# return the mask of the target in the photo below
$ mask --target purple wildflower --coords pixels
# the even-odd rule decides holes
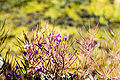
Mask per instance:
[[[17,76],[17,75],[14,71],[14,75]]]
[[[51,49],[52,47],[50,45],[48,49]]]
[[[8,75],[7,80],[8,80],[13,77],[16,76],[17,78],[21,78],[21,76],[16,74],[15,72],[10,72]]]
[[[42,71],[42,67],[41,66],[38,70],[38,71]]]
[[[61,37],[60,34],[55,35]]]
[[[25,50],[23,53],[25,57],[27,53],[27,52]]]
[[[40,43],[37,44],[39,45],[37,46],[42,47],[42,44]]]
[[[61,39],[57,40],[60,42],[61,42]]]
[[[60,37],[61,38],[60,34],[58,34],[53,38],[59,42],[61,42],[61,41]]]
[[[10,77],[8,75],[7,80],[10,80]]]
[[[14,76],[13,75],[12,71],[11,73],[10,71],[10,77]]]
[[[40,71],[42,71],[42,67],[40,67]]]
[[[68,39],[66,38],[68,37],[64,36],[65,41]]]
[[[49,38],[51,35],[51,33],[48,33]]]
[[[38,64],[35,68],[36,71],[42,71],[42,67],[39,67]]]
[[[38,52],[35,48],[34,54],[38,54]]]
[[[35,68],[36,72],[37,71],[39,66],[37,65]]]
[[[18,69],[18,66],[16,66],[16,69]]]
[[[21,78],[21,76],[19,75],[17,75],[17,78]]]
[[[12,73],[15,74],[15,72]]]
[[[57,33],[56,40],[60,40],[61,37],[59,33],[58,35]]]
[[[39,54],[39,59],[41,59],[41,56]]]
[[[51,61],[54,62],[54,60],[55,59],[51,58]]]

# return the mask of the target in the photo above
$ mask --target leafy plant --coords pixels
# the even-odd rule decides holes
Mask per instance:
[[[23,30],[24,39],[20,39],[18,36],[17,39],[18,45],[16,45],[20,48],[21,56],[17,55],[15,59],[15,62],[10,62],[9,59],[7,61],[8,53],[10,53],[10,48],[6,53],[5,58],[0,58],[1,61],[4,61],[4,65],[3,63],[0,73],[1,78],[3,79],[12,80],[10,79],[17,80],[27,79],[34,80],[40,79],[39,80],[43,79],[50,80],[71,80],[75,79],[80,80],[99,80],[97,79],[104,80],[115,79],[119,80],[120,78],[120,72],[119,74],[120,68],[120,64],[119,66],[120,60],[120,56],[119,55],[120,49],[119,45],[120,35],[119,37],[120,32],[116,33],[115,34],[109,25],[108,24],[107,30],[103,29],[106,35],[102,35],[101,41],[99,38],[98,41],[100,40],[100,43],[96,42],[97,37],[95,36],[100,33],[99,32],[98,24],[93,28],[91,28],[90,22],[89,24],[89,28],[86,28],[88,34],[86,35],[83,34],[82,29],[80,29],[79,36],[80,37],[76,37],[70,44],[69,38],[65,36],[61,36],[60,32],[57,34],[55,29],[49,30],[46,25],[46,23],[44,29],[40,29],[40,26],[37,25],[36,31],[31,30],[33,31],[26,34]],[[0,36],[1,40],[1,46],[3,45],[5,41],[3,41],[7,38],[7,34],[3,33],[5,32],[3,28],[0,29],[4,31],[2,31],[1,34],[3,36]],[[15,65],[13,66],[10,64],[14,63]],[[4,51],[2,49],[1,53]],[[101,44],[102,40],[103,44]]]
[[[23,33],[25,41],[24,39],[24,41],[18,38],[24,45],[24,47],[21,52],[23,52],[22,57],[23,55],[23,60],[21,60],[21,63],[23,67],[17,62],[20,68],[21,72],[23,72],[25,80],[26,79],[37,79],[38,77],[42,79],[44,79],[43,78],[52,80],[53,79],[59,79],[66,78],[66,74],[69,69],[73,69],[71,67],[71,65],[73,65],[77,58],[76,55],[76,51],[73,50],[73,52],[68,52],[69,47],[67,43],[67,39],[66,35],[63,39],[59,33],[55,35],[55,31],[53,30],[50,34],[49,32],[48,34],[46,29],[41,31],[40,32],[38,27],[37,27],[35,36],[32,32],[32,36],[30,38],[30,35],[25,35],[27,34]],[[72,76],[71,78],[73,78]]]
[[[10,80],[10,77],[12,77],[12,75],[10,73],[16,69],[13,67],[15,66],[10,65],[15,62],[13,60],[11,63],[9,58],[8,60],[8,56],[10,52],[10,49],[7,50],[7,52],[5,52],[6,50],[5,51],[7,43],[6,45],[5,42],[5,41],[7,38],[8,31],[7,33],[4,26],[5,26],[5,21],[4,21],[2,26],[0,26],[0,79],[5,79]],[[15,77],[15,75],[19,77],[20,79],[20,76],[15,74],[13,74],[13,76],[14,77]],[[10,75],[9,77],[9,73]],[[3,57],[4,56],[6,57]],[[16,78],[13,78],[14,79]]]

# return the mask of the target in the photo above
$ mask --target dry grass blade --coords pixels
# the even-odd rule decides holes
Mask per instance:
[[[17,39],[21,41],[24,45],[25,43],[25,42],[19,38],[17,36]]]
[[[29,39],[28,39],[26,34],[23,32],[23,33],[26,43],[28,42],[29,45]]]
[[[0,31],[4,29],[5,23],[5,19],[3,22],[2,28],[1,26]]]
[[[17,62],[18,66],[20,69],[23,74],[23,71],[20,66],[17,60],[16,59],[15,57],[15,61]]]

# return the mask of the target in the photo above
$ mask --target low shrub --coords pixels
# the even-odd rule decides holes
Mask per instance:
[[[119,31],[118,33],[114,33],[110,27],[108,25],[108,31],[104,30],[108,38],[104,37],[106,35],[103,35],[101,40],[96,42],[96,36],[99,32],[98,25],[93,29],[89,24],[88,36],[83,34],[81,28],[79,33],[78,31],[80,37],[76,37],[75,40],[71,41],[71,43],[69,43],[69,37],[65,36],[61,36],[61,34],[56,32],[53,28],[50,32],[46,27],[42,30],[38,25],[35,32],[35,34],[33,31],[27,34],[23,31],[24,39],[24,40],[19,38],[19,36],[17,39],[21,53],[22,53],[21,56],[16,56],[16,67],[9,65],[9,67],[2,67],[1,75],[4,75],[1,77],[3,77],[8,80],[26,80],[24,79],[31,80],[74,80],[72,79],[81,80],[110,80],[114,79],[119,80],[120,78],[120,67],[119,62],[120,64],[119,50],[120,52],[119,43]],[[106,48],[105,49],[101,43],[101,41],[105,44]],[[112,44],[112,47],[109,48],[109,44]],[[6,63],[3,65],[7,65],[6,61],[3,61]],[[11,70],[7,68],[12,67]]]

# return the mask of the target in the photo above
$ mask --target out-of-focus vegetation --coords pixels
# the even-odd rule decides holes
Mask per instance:
[[[89,26],[88,19],[90,22],[91,26],[95,26],[99,21],[99,26],[100,28],[98,33],[95,37],[96,44],[99,43],[100,43],[100,48],[106,51],[110,48],[115,50],[113,52],[117,50],[119,45],[114,49],[116,43],[115,41],[113,46],[113,42],[107,38],[105,37],[107,36],[104,32],[105,26],[107,29],[107,25],[105,24],[109,24],[112,27],[113,31],[117,32],[120,30],[119,25],[120,27],[120,0],[0,0],[0,24],[2,24],[2,20],[6,20],[5,29],[9,30],[7,35],[8,37],[6,40],[6,49],[4,50],[8,50],[10,47],[10,52],[12,56],[15,56],[21,53],[18,51],[18,47],[16,47],[17,37],[23,39],[23,31],[31,31],[35,29],[36,28],[36,24],[40,25],[40,29],[41,29],[46,26],[47,27],[50,29],[52,29],[54,25],[56,31],[61,33],[68,37],[70,39],[75,37],[73,36],[80,37],[75,33],[79,32],[79,28],[82,28],[82,30],[86,29],[88,32],[88,24]],[[110,34],[111,38],[116,41],[116,37]],[[107,41],[107,43],[111,43],[106,45],[105,41]],[[84,32],[87,37],[86,31],[84,31]],[[37,23],[41,22],[40,23],[40,24]],[[76,45],[73,46],[76,47]],[[39,18],[40,16],[40,20]],[[104,34],[104,38],[103,36]]]
[[[71,31],[74,29],[75,30],[76,27],[82,27],[84,23],[85,24],[88,25],[87,23],[89,19],[91,22],[91,24],[95,25],[99,22],[100,22],[100,26],[104,26],[107,24],[111,24],[111,26],[115,27],[119,27],[120,21],[120,14],[119,16],[120,10],[120,1],[118,0],[1,0],[0,2],[1,8],[0,6],[0,11],[1,15],[0,16],[0,20],[7,19],[7,22],[5,23],[9,24],[9,27],[29,27],[29,30],[32,30],[33,26],[38,23],[38,20],[40,16],[41,22],[47,19],[50,24],[55,24],[53,25],[63,29],[68,30],[69,33],[73,33],[76,31]],[[72,30],[69,28],[72,27]]]
[[[20,35],[23,29],[29,29],[30,31],[33,29],[35,29],[35,27],[39,20],[39,16],[42,24],[40,25],[42,26],[47,18],[49,26],[53,26],[53,24],[56,28],[64,33],[69,33],[70,35],[74,35],[76,32],[77,28],[82,27],[83,27],[83,23],[84,25],[88,25],[88,20],[90,20],[90,21],[93,26],[100,22],[100,25],[98,26],[106,26],[106,24],[110,24],[112,26],[110,27],[115,27],[118,29],[120,22],[120,14],[119,16],[120,10],[120,1],[118,0],[9,0],[1,0],[0,3],[1,7],[0,8],[0,21],[6,19],[6,27],[9,28],[10,28],[9,31],[12,36],[12,37],[19,33]],[[16,34],[17,30],[19,30],[18,33],[17,32]],[[19,32],[20,30],[21,32]]]
[[[83,23],[87,22],[89,18],[89,20],[93,23],[91,24],[95,23],[100,22],[101,26],[103,26],[108,23],[114,23],[119,24],[120,20],[120,14],[119,16],[120,10],[120,1],[118,0],[10,0],[12,1],[6,0],[4,0],[0,2],[1,6],[0,8],[1,16],[0,20],[7,18],[9,23],[14,24],[14,26],[29,26],[31,27],[38,22],[38,17],[41,17],[42,20],[48,19],[50,23],[54,24],[55,25],[59,25],[63,28],[66,28],[67,26],[72,27],[82,27]]]

